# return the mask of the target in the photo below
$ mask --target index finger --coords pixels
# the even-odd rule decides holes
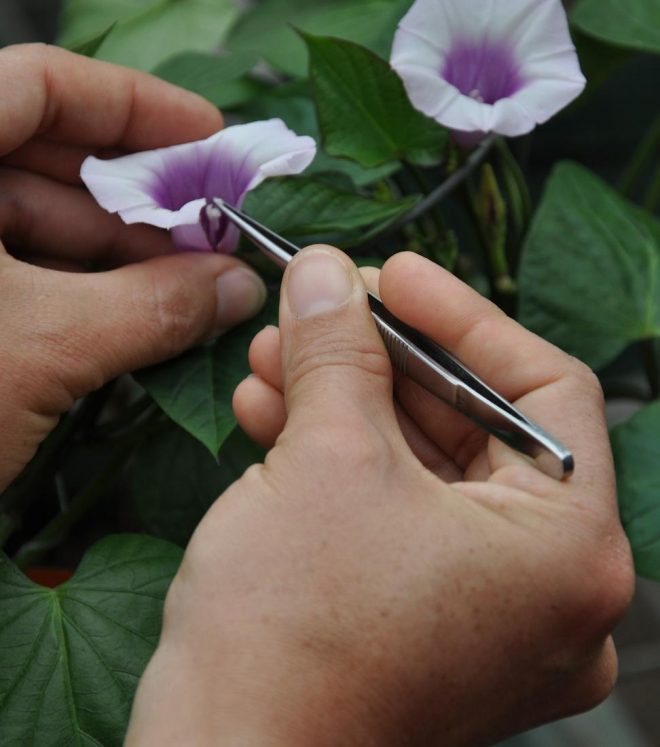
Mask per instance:
[[[81,56],[56,47],[38,44],[11,46],[0,51],[0,78],[3,94],[0,100],[0,156],[7,154],[35,136],[42,136],[54,141],[93,148],[104,147],[130,151],[145,150],[203,138],[222,128],[222,117],[215,107],[201,97],[141,72]]]
[[[588,368],[554,346],[524,328],[471,288],[437,265],[414,254],[401,253],[388,260],[380,275],[380,296],[390,311],[453,353],[490,386],[511,401],[542,427],[564,442],[575,453],[576,467],[572,483],[602,484],[611,477],[611,463],[601,390]]]

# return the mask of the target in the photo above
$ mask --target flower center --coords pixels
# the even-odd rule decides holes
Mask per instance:
[[[492,104],[501,99],[509,97],[522,88],[525,82],[511,48],[507,44],[484,39],[479,41],[462,40],[455,43],[445,59],[441,73],[443,78],[465,95],[482,103]]]
[[[188,203],[200,198],[211,199],[216,196],[226,200],[231,204],[235,204],[239,198],[246,190],[253,173],[246,165],[245,159],[217,148],[213,153],[204,153],[199,147],[197,151],[171,155],[154,174],[154,180],[151,190],[151,196],[161,208],[174,211],[178,210]]]

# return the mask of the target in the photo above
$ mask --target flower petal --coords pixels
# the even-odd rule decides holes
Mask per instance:
[[[522,135],[548,119],[580,94],[585,84],[570,36],[566,16],[560,0],[417,0],[401,22],[394,41],[391,63],[402,78],[412,103],[421,111],[454,130],[465,132],[496,132],[509,136]],[[461,91],[442,76],[449,56],[466,45],[487,56],[484,48],[491,47],[494,61],[505,60],[509,54],[516,65],[515,75],[520,79],[502,97],[489,103],[479,100],[480,91]]]
[[[268,177],[298,173],[310,164],[317,152],[313,138],[297,136],[279,119],[230,127],[204,140],[106,160],[88,157],[82,165],[81,177],[100,205],[110,212],[118,212],[126,223],[145,223],[172,230],[173,239],[179,248],[206,249],[216,248],[220,251],[233,251],[239,234],[228,230],[219,247],[211,247],[199,223],[199,212],[209,198],[218,197],[240,208],[246,193]]]

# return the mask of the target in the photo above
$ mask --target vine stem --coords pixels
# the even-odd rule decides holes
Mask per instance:
[[[455,189],[471,174],[479,167],[491,150],[496,140],[496,136],[491,135],[484,140],[477,149],[471,153],[461,166],[457,169],[437,187],[428,193],[426,197],[396,224],[390,230],[394,230],[408,223],[416,220],[445,199]]]
[[[516,190],[520,198],[520,205],[522,212],[521,218],[520,233],[523,237],[526,232],[532,219],[533,213],[533,204],[528,185],[523,172],[518,161],[514,156],[506,140],[499,136],[496,140],[496,147],[501,159],[504,173],[506,179],[511,181],[512,185]]]
[[[137,446],[151,433],[160,426],[159,419],[155,417],[138,430],[116,444],[104,468],[91,479],[71,500],[67,508],[63,510],[18,550],[13,559],[20,569],[26,569],[38,561],[51,549],[62,541],[67,535],[72,526],[88,513],[106,494],[113,477],[128,460]]]
[[[7,514],[12,515],[19,509],[25,508],[41,483],[53,473],[62,456],[71,437],[79,428],[87,427],[96,417],[102,409],[111,393],[114,381],[90,395],[73,411],[66,414],[51,435],[42,445],[26,470],[0,497],[0,516]]]
[[[425,197],[406,214],[397,220],[384,227],[381,231],[373,233],[369,238],[369,244],[398,232],[407,225],[416,221],[438,205],[464,181],[472,172],[476,170],[485,159],[494,145],[496,136],[491,135],[482,142],[479,147],[468,156],[461,166],[439,185],[428,193]]]

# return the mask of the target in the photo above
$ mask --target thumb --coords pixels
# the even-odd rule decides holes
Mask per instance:
[[[288,425],[294,425],[297,420],[313,418],[316,423],[355,422],[354,414],[387,426],[395,424],[392,394],[392,370],[385,348],[370,313],[364,283],[358,270],[346,255],[332,247],[314,246],[304,250],[293,259],[285,273],[280,311],[280,318],[284,387],[288,413]]]
[[[254,272],[234,258],[223,255],[192,253],[181,253],[126,266],[109,272],[79,275],[50,272],[47,286],[50,300],[46,322],[52,328],[47,338],[63,340],[62,380],[70,394],[78,398],[120,374],[160,362],[254,315],[262,306],[267,292],[261,280]]]

